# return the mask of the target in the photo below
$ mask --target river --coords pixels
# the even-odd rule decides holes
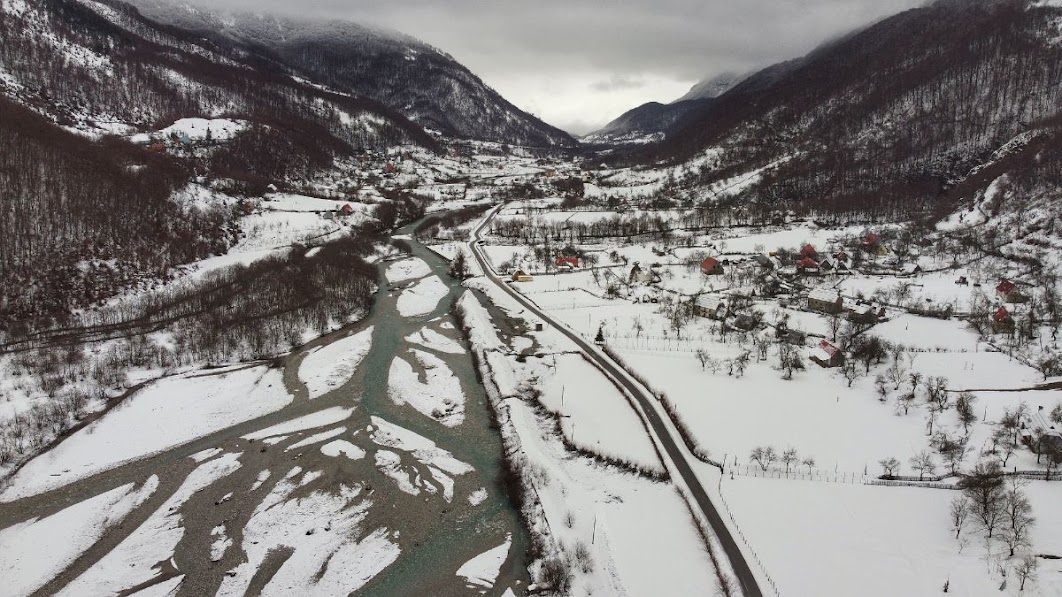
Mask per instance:
[[[158,476],[158,489],[87,548],[41,579],[35,594],[52,594],[95,574],[106,591],[123,594],[169,582],[180,582],[177,595],[211,595],[236,585],[248,593],[291,594],[271,581],[291,578],[291,568],[302,565],[311,585],[329,565],[331,555],[314,555],[302,538],[317,534],[341,543],[354,537],[328,537],[333,520],[345,514],[341,512],[263,525],[258,516],[273,503],[291,503],[318,495],[333,496],[356,489],[358,495],[339,508],[366,508],[356,530],[362,536],[382,528],[401,551],[396,560],[358,588],[356,595],[500,595],[511,587],[516,594],[526,594],[528,534],[501,484],[502,443],[470,355],[450,311],[455,300],[466,290],[447,274],[448,261],[411,239],[412,258],[422,259],[446,286],[446,293],[431,313],[414,317],[400,315],[397,299],[413,281],[392,288],[381,275],[375,303],[365,318],[315,340],[275,362],[292,402],[272,412],[101,470],[0,505],[0,532],[50,515],[130,483],[141,486]],[[441,359],[458,380],[465,397],[465,417],[459,425],[448,427],[407,405],[395,404],[387,390],[392,361],[403,357],[423,379],[424,372],[404,338],[428,327],[467,349],[456,354],[415,347]],[[377,417],[427,438],[474,470],[453,476],[453,500],[445,500],[442,490],[404,491],[379,465],[376,453],[399,450],[374,442],[372,417]],[[221,454],[238,454],[239,467],[192,495],[176,509],[181,533],[171,555],[144,553],[137,564],[108,568],[113,550],[134,558],[153,544],[133,541],[144,522],[166,514],[163,504],[191,475],[205,450],[207,464]],[[314,399],[299,377],[299,369],[308,354],[372,327],[372,346],[347,382]],[[109,421],[125,409],[135,409],[143,391],[132,392],[117,408],[63,442],[72,444],[64,453],[63,444],[39,457],[41,473],[35,473],[33,462],[12,479],[14,487],[24,478],[47,479],[70,473],[69,454],[103,436],[121,437],[131,429]],[[493,588],[473,587],[455,573],[463,563],[508,541],[512,543]],[[292,432],[272,442],[247,440],[245,435],[336,407],[354,408],[346,420]],[[342,436],[366,452],[362,459],[324,455],[313,435],[338,425],[345,427]],[[432,470],[412,452],[402,452],[401,465],[416,482],[433,479]],[[222,555],[211,556],[220,529],[233,543]],[[300,485],[275,499],[287,479],[302,478]],[[179,411],[169,425],[188,426]],[[300,549],[309,549],[312,566],[308,567]],[[244,366],[265,373],[271,369],[261,364]],[[236,572],[250,557],[253,569]],[[25,557],[48,557],[31,549]],[[256,546],[262,551],[257,562],[251,554]],[[410,235],[414,224],[397,231]],[[226,374],[206,371],[200,377]],[[219,386],[231,378],[217,377]]]

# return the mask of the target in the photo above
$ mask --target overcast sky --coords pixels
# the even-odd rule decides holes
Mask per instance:
[[[589,132],[633,107],[649,101],[670,102],[684,94],[696,81],[725,72],[743,72],[806,53],[822,42],[908,8],[925,3],[920,0],[364,0],[198,0],[207,6],[304,16],[338,18],[379,25],[413,35],[451,54],[514,104],[556,126],[577,134]]]

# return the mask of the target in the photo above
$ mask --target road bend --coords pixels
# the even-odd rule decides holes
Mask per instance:
[[[480,248],[480,234],[497,212],[495,208],[476,229],[468,245],[486,278],[534,314],[550,324],[572,341],[583,353],[606,371],[638,401],[647,421],[651,425],[660,444],[666,452],[688,489],[693,502],[710,525],[729,561],[744,594],[748,597],[763,597],[755,576],[735,540],[693,469],[687,455],[679,446],[682,438],[676,438],[665,422],[654,402],[656,399],[612,361],[590,346],[584,339],[550,316],[524,296],[514,290],[496,274]]]

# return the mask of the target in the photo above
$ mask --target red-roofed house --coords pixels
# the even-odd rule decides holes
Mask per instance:
[[[816,248],[810,244],[806,244],[802,246],[800,253],[801,256],[807,258],[816,259],[818,255]]]
[[[819,263],[810,257],[805,257],[797,262],[797,272],[803,274],[816,274],[820,273]]]
[[[992,327],[994,332],[999,333],[1011,333],[1014,329],[1014,322],[1013,318],[1005,306],[1000,306],[992,316]]]
[[[346,216],[353,215],[354,209],[349,203],[345,203],[340,209],[339,212],[341,215]]]
[[[704,275],[722,275],[724,271],[722,264],[716,259],[712,257],[706,257],[701,263],[701,270]]]
[[[840,366],[843,362],[843,354],[839,348],[823,338],[820,342],[817,347],[812,350],[809,358],[821,366],[828,368]]]
[[[1017,288],[1015,283],[1006,278],[1001,278],[996,287],[996,291],[997,293],[1003,301],[1013,303],[1024,302],[1025,298]]]
[[[579,266],[579,259],[577,256],[561,255],[557,255],[555,258],[555,265],[559,268],[571,269]]]

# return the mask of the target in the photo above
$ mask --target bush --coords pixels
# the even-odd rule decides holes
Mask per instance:
[[[544,561],[540,572],[541,578],[540,582],[545,585],[551,588],[559,594],[563,595],[568,593],[571,587],[572,575],[569,562],[559,557],[552,557]]]

